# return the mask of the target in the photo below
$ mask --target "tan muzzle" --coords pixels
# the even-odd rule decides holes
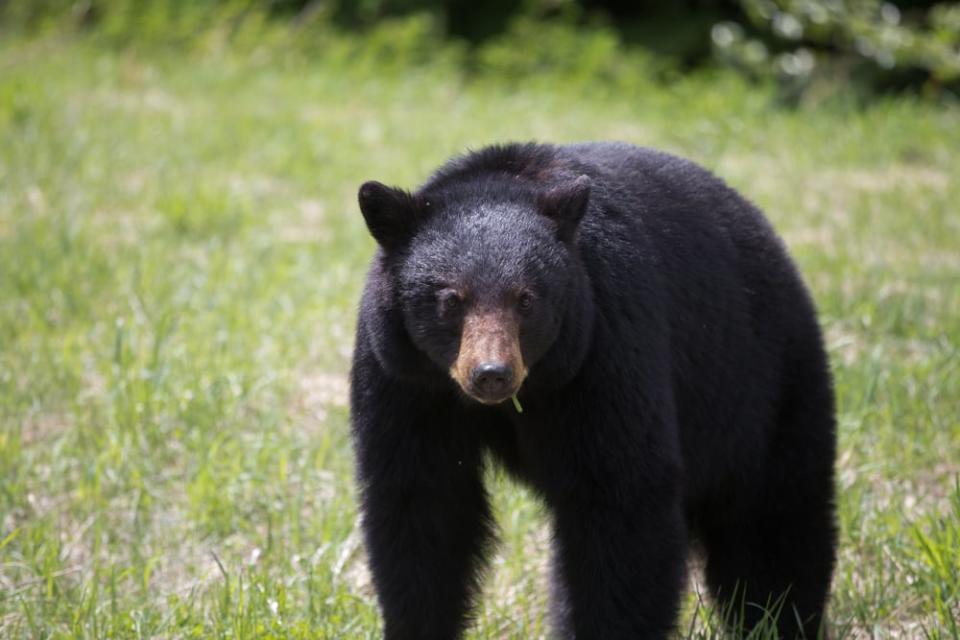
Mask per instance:
[[[466,394],[485,404],[494,404],[504,401],[517,393],[527,374],[520,351],[518,318],[514,312],[508,309],[478,309],[469,313],[464,320],[458,356],[449,373]]]

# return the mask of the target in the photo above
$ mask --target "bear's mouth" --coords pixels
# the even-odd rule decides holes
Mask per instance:
[[[528,372],[523,362],[519,340],[519,324],[515,314],[503,309],[480,309],[467,314],[464,319],[458,355],[449,373],[466,395],[484,404],[493,405],[506,401],[518,392]]]

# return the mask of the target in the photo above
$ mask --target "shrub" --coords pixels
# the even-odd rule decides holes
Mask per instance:
[[[816,77],[818,69],[826,74],[863,80],[874,87],[903,86],[920,82],[934,90],[944,86],[955,86],[960,78],[960,4],[943,4],[903,12],[894,4],[880,0],[739,0],[752,34],[740,22],[730,21],[715,25],[711,34],[717,59],[755,75],[777,77],[782,83],[803,87]]]

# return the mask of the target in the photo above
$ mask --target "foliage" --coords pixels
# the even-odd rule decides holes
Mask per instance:
[[[531,18],[522,17],[512,22],[507,32],[477,48],[471,58],[474,71],[489,77],[522,84],[561,82],[590,86],[594,91],[600,86],[609,91],[633,91],[650,86],[651,79],[665,70],[666,65],[641,51],[624,46],[613,29],[601,22],[584,26],[576,30],[561,22],[540,22]]]
[[[306,45],[313,53],[330,54],[322,45],[332,43],[334,51],[344,51],[346,39],[373,39],[388,60],[412,61],[435,51],[470,68],[513,74],[541,69],[606,78],[616,88],[632,82],[631,77],[655,69],[657,77],[674,77],[662,71],[705,62],[703,55],[711,51],[713,61],[733,67],[751,77],[777,80],[785,97],[796,98],[812,86],[829,81],[839,87],[851,82],[867,90],[922,86],[930,96],[960,88],[960,3],[901,0],[899,6],[886,0],[692,0],[676,3],[653,0],[635,4],[606,0],[529,0],[519,3],[503,0],[481,3],[455,0],[200,0],[6,0],[0,3],[0,26],[33,32],[67,27],[90,30],[109,42],[139,46],[161,43],[191,46],[212,41],[241,46]]]
[[[933,87],[960,82],[960,4],[937,4],[912,16],[903,14],[894,4],[881,0],[740,0],[750,24],[756,30],[752,36],[736,22],[721,22],[713,28],[712,37],[718,57],[754,73],[775,75],[787,83],[802,84],[814,77],[818,65],[825,62],[835,70],[840,66],[855,66],[875,76],[884,73],[891,80],[908,71],[920,71]]]

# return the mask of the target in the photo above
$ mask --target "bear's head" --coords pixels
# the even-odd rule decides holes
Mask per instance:
[[[585,277],[576,246],[576,231],[590,200],[590,178],[578,176],[547,188],[503,176],[456,183],[411,193],[375,182],[364,183],[359,190],[359,205],[369,230],[380,246],[373,268],[378,287],[389,291],[378,298],[381,316],[391,316],[398,327],[379,328],[377,334],[392,333],[392,340],[407,340],[435,372],[451,377],[467,397],[485,404],[498,404],[516,395],[529,375],[532,382],[550,377],[542,363],[572,356],[562,353],[547,357],[554,351],[568,351],[560,341],[584,312],[583,290]]]

